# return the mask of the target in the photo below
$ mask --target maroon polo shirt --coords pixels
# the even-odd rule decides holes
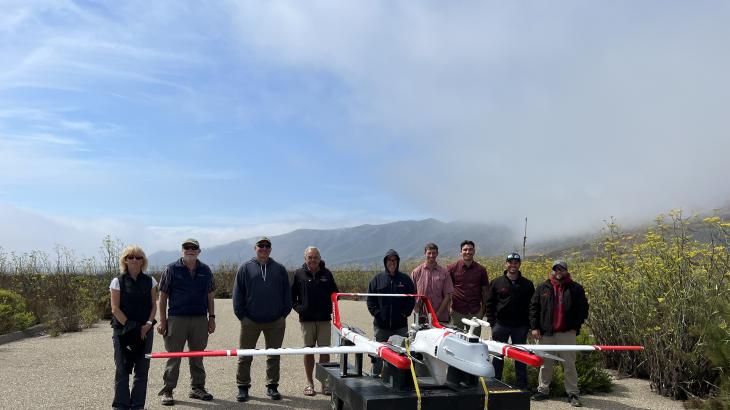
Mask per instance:
[[[488,273],[484,267],[475,261],[467,268],[462,259],[448,266],[447,269],[452,279],[454,290],[452,297],[452,310],[464,314],[471,314],[476,313],[480,310],[482,303],[482,287],[488,287]]]

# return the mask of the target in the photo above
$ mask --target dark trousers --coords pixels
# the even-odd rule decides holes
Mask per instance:
[[[244,318],[241,322],[241,327],[239,343],[241,349],[254,349],[262,332],[264,336],[266,348],[281,348],[285,334],[286,319],[283,317],[271,322],[255,322],[248,318]],[[251,383],[251,367],[253,356],[242,356],[238,358],[238,364],[236,378],[236,382],[239,387],[250,387]],[[266,364],[266,382],[267,386],[278,386],[280,378],[280,355],[267,355]]]
[[[515,327],[505,326],[498,323],[492,330],[492,336],[493,340],[505,343],[508,343],[510,338],[512,344],[525,344],[529,330],[528,326],[521,326]],[[527,374],[527,369],[525,364],[515,360],[516,387],[522,389],[527,389],[528,385]],[[503,360],[495,358],[492,361],[495,371],[495,378],[502,381],[503,367]]]
[[[194,351],[203,350],[207,347],[208,337],[208,319],[206,315],[200,316],[172,316],[168,317],[167,333],[164,337],[165,347],[168,352],[182,352],[186,343],[189,351]],[[167,361],[163,377],[164,386],[161,392],[166,390],[171,392],[177,387],[181,358],[170,358]],[[191,383],[191,388],[205,388],[206,375],[202,357],[190,357],[189,364]]]
[[[146,359],[142,353],[134,362],[133,369],[134,374],[131,395],[129,387],[129,380],[130,376],[125,367],[123,353],[119,337],[116,335],[112,337],[114,349],[114,357],[116,369],[115,376],[115,392],[112,407],[126,409],[143,409],[145,405],[147,389],[148,373],[150,363],[150,359]],[[153,332],[151,329],[147,334],[144,352],[147,354],[151,352],[153,343]]]
[[[386,329],[382,328],[374,327],[375,340],[378,342],[384,342],[388,340],[390,336],[397,335],[401,336],[406,337],[408,332],[408,328],[404,327],[397,329]],[[380,375],[382,368],[382,359],[376,357],[373,363],[372,374],[375,376]]]

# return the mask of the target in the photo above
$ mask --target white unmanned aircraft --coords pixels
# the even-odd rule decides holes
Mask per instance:
[[[173,352],[152,353],[145,356],[151,358],[206,357],[225,356],[233,357],[244,356],[322,354],[349,354],[362,353],[381,358],[399,369],[411,369],[412,355],[420,356],[438,386],[446,383],[448,370],[450,366],[472,375],[484,377],[494,377],[495,371],[489,359],[493,356],[499,359],[507,357],[535,367],[541,366],[546,358],[556,360],[563,360],[547,352],[605,350],[642,350],[643,346],[573,345],[537,345],[529,344],[515,345],[482,338],[473,334],[477,326],[489,327],[489,323],[477,318],[462,320],[470,327],[467,332],[443,326],[438,321],[433,307],[425,296],[417,294],[334,293],[332,297],[333,308],[332,328],[336,335],[337,346],[327,347],[280,348],[270,349],[238,349],[203,351]],[[411,327],[407,341],[408,349],[386,342],[374,341],[363,335],[361,331],[353,327],[343,326],[340,319],[339,298],[344,297],[412,297],[421,300],[426,312],[426,323],[420,325],[420,314],[415,312],[415,322]],[[341,340],[349,341],[352,345],[338,345]]]

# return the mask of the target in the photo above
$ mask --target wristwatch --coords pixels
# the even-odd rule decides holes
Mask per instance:
[[[145,323],[148,325],[152,326],[153,324],[153,322],[149,320]]]
[[[208,315],[209,320],[210,318],[214,318],[217,316],[214,314],[210,315]]]

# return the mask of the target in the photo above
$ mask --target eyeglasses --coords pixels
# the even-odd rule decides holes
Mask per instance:
[[[182,247],[184,248],[182,249],[187,250],[198,250],[199,248],[198,246],[192,245],[187,245]]]
[[[270,249],[271,247],[271,245],[269,244],[257,244],[256,246],[261,249]]]
[[[144,258],[143,256],[127,255],[126,258],[128,260],[143,260]]]

